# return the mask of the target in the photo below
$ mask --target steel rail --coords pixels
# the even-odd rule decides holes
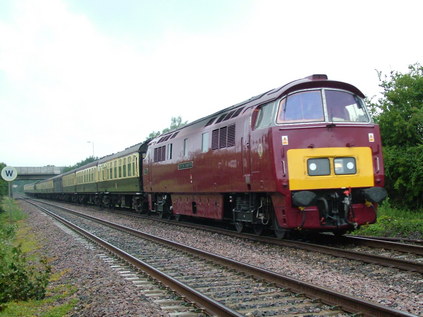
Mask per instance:
[[[233,237],[237,237],[243,239],[247,239],[258,242],[267,243],[292,248],[321,253],[338,257],[361,261],[367,263],[375,264],[387,267],[392,267],[404,270],[423,273],[423,263],[412,261],[365,253],[342,249],[338,248],[300,241],[296,241],[283,239],[283,240],[275,238],[259,236],[253,234],[243,233],[239,233],[225,229],[217,228],[201,225],[192,225],[184,223],[180,225],[198,229],[200,227],[210,231],[225,234]],[[170,223],[174,223],[170,221],[164,221]],[[378,244],[375,242],[374,247]]]
[[[362,253],[333,247],[318,245],[316,244],[298,241],[281,240],[271,239],[272,243],[283,246],[317,252],[353,260],[358,260],[363,262],[375,264],[383,266],[392,267],[405,270],[416,272],[423,273],[423,263],[388,257],[387,256],[375,255],[367,253]],[[269,243],[269,239],[264,239],[263,242]],[[261,241],[258,238],[257,241]]]
[[[220,233],[231,236],[263,243],[268,243],[280,246],[321,253],[333,256],[346,258],[351,260],[355,260],[363,262],[387,267],[391,267],[414,272],[423,273],[423,263],[384,256],[347,250],[338,248],[300,241],[284,240],[270,237],[266,237],[245,233],[238,233],[230,230],[213,227],[202,225],[195,225],[184,223],[178,223],[178,224],[186,227],[199,229],[199,227],[212,232]],[[153,219],[150,217],[146,217],[142,219],[148,219],[171,224],[175,224],[173,221],[161,219]],[[41,203],[65,209],[63,210],[72,210],[67,208],[51,204],[46,202]],[[375,242],[373,247],[381,247],[382,240],[381,242]]]
[[[38,208],[42,209],[46,213],[70,228],[114,254],[135,267],[145,272],[189,300],[203,309],[207,312],[212,315],[227,317],[241,317],[242,315],[194,289],[162,272],[145,262],[140,260],[120,249],[110,244],[104,240],[92,234],[76,225],[57,215],[43,207],[33,204]]]
[[[341,241],[351,242],[357,245],[362,245],[371,247],[382,248],[387,248],[391,250],[395,250],[397,251],[419,255],[423,255],[423,246],[419,245],[415,245],[407,243],[400,243],[392,241],[385,240],[379,239],[376,237],[373,238],[352,236],[348,235],[350,236],[341,237]]]
[[[207,252],[166,239],[150,235],[140,231],[124,226],[113,223],[66,208],[59,206],[55,206],[83,217],[129,233],[139,237],[170,246],[210,260],[254,276],[268,281],[274,283],[280,287],[287,288],[298,293],[302,293],[311,298],[318,298],[324,303],[341,307],[348,312],[364,314],[366,316],[416,316],[411,314],[357,298],[322,287],[311,284],[254,266],[232,260],[226,257]]]
[[[407,243],[419,245],[423,245],[423,240],[421,239],[415,239],[396,237],[389,237],[377,236],[353,235],[345,235],[348,237],[352,236],[353,237],[358,237],[370,239],[374,239],[378,240],[395,242],[402,243]]]

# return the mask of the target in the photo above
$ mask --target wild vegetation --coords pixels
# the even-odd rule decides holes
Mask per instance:
[[[383,90],[382,97],[375,102],[368,102],[375,120],[380,126],[382,137],[386,179],[386,186],[392,206],[403,208],[422,213],[423,209],[423,95],[423,67],[419,64],[409,65],[409,72],[405,74],[397,72],[392,72],[388,75],[383,76],[379,72],[380,86]]]
[[[363,226],[358,230],[354,231],[353,234],[358,235],[393,237],[415,239],[423,239],[423,224],[421,211],[417,211],[409,210],[392,206],[389,199],[387,199],[378,210],[377,223]]]
[[[23,243],[30,243],[30,241],[25,241],[18,239],[17,234],[19,222],[23,220],[26,215],[20,211],[12,199],[6,198],[2,200],[0,216],[0,310],[5,303],[12,301],[23,301],[33,299],[40,299],[44,298],[51,270],[45,258],[39,258],[27,252]]]
[[[57,317],[66,315],[76,305],[76,300],[70,296],[77,290],[73,286],[60,284],[51,287],[49,283],[60,278],[60,272],[53,274],[47,258],[38,251],[40,247],[31,227],[26,222],[27,215],[21,211],[16,202],[9,198],[3,198],[0,205],[0,317],[5,316],[9,317],[16,316],[42,316]]]
[[[363,227],[354,233],[371,235],[403,237],[422,239],[423,235],[423,96],[423,67],[418,63],[409,66],[408,73],[403,74],[399,72],[393,71],[387,76],[379,72],[380,87],[382,88],[382,96],[376,101],[371,100],[367,102],[373,114],[375,122],[379,124],[382,138],[385,169],[385,187],[388,192],[388,199],[384,201],[378,211],[378,223]]]

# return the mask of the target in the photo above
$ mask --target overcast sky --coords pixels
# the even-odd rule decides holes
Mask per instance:
[[[184,121],[192,121],[286,83],[316,73],[326,73],[329,78],[353,83],[370,98],[380,92],[377,70],[387,74],[392,70],[407,72],[408,65],[423,61],[422,21],[423,1],[419,0],[296,1],[270,0],[0,0],[0,161],[12,166],[72,165],[94,154],[99,157],[116,152],[144,140],[150,132],[168,128],[172,117],[181,116]]]

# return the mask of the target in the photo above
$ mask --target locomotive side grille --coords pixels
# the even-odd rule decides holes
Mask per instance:
[[[227,127],[221,127],[219,133],[220,133],[219,140],[219,148],[223,148],[226,147],[227,143]]]
[[[232,126],[228,126],[228,131],[227,142],[227,146],[230,147],[235,145],[235,125],[230,125]]]
[[[231,147],[235,145],[235,124],[229,126],[220,128],[221,129],[216,129],[212,131],[212,147],[211,145],[212,150],[223,149],[221,148]]]
[[[215,150],[219,148],[219,130],[217,129],[212,131],[212,150]]]
[[[164,161],[166,157],[166,147],[164,146],[160,146],[162,147],[155,148],[154,151],[154,162],[157,162]]]

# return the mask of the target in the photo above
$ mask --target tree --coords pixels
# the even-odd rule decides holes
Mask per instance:
[[[1,202],[1,197],[4,196],[8,194],[8,182],[2,179],[4,178],[0,177],[0,200]],[[6,168],[6,164],[2,163],[0,163],[0,172],[5,166]]]
[[[182,123],[182,119],[179,115],[178,117],[172,117],[171,120],[171,124],[169,128],[166,128],[161,131],[154,131],[149,134],[147,138],[148,139],[154,138],[160,135],[171,131],[181,127],[187,124],[187,121],[183,122]]]
[[[398,72],[391,72],[389,76],[384,76],[379,72],[380,86],[383,90],[382,97],[375,103],[371,102],[370,107],[375,117],[375,121],[379,123],[383,142],[386,176],[386,188],[392,201],[398,205],[413,209],[423,207],[423,89],[423,67],[417,63],[409,66],[409,71],[406,75]]]

